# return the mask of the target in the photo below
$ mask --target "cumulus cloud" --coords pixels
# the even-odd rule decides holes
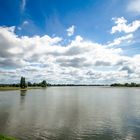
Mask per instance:
[[[113,34],[117,32],[131,33],[136,31],[140,26],[140,20],[136,20],[131,23],[128,24],[126,19],[123,17],[119,18],[115,18],[111,19],[115,22],[116,25],[112,27],[111,32],[111,34]]]
[[[127,6],[127,10],[131,12],[136,14],[140,14],[140,0],[130,0]]]
[[[75,26],[73,25],[66,30],[67,31],[67,35],[70,36],[72,36],[73,35],[75,30]]]
[[[119,45],[133,38],[133,35],[131,34],[119,38],[113,41],[106,45],[101,44],[84,39],[80,36],[76,36],[71,42],[64,46],[62,44],[63,38],[59,37],[51,37],[47,35],[41,36],[31,36],[33,37],[25,36],[18,36],[15,32],[15,27],[0,27],[0,74],[0,82],[5,82],[14,81],[18,81],[20,76],[26,76],[27,80],[32,81],[36,81],[40,80],[45,79],[49,82],[54,83],[79,83],[94,84],[109,83],[126,80],[135,80],[140,78],[140,66],[139,61],[140,59],[140,55],[137,55],[130,57],[123,55],[123,50],[118,47],[113,47]]]

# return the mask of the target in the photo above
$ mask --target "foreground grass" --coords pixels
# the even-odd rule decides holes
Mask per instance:
[[[44,87],[30,87],[23,89],[22,89],[19,87],[0,87],[0,91],[15,90],[24,90],[37,89],[42,89]]]
[[[0,135],[0,140],[19,140],[11,137]]]
[[[18,87],[0,87],[0,91],[3,90],[1,91],[6,90],[20,90],[20,88]]]

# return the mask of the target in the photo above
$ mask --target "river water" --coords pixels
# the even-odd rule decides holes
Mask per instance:
[[[94,87],[90,86],[84,87],[49,87],[46,89],[37,89],[29,90],[25,93],[24,91],[0,91],[0,134],[3,134],[13,136],[22,140],[140,140],[140,88],[128,88]]]

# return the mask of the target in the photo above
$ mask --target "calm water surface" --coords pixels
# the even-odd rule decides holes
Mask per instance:
[[[20,93],[20,91],[0,91],[0,134],[4,134],[13,136],[22,140],[140,140],[140,88],[120,88],[98,87],[50,87],[46,89],[39,89],[29,90],[25,93]]]

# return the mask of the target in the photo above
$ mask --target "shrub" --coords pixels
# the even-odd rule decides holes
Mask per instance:
[[[14,138],[1,135],[0,136],[0,140],[18,140]]]

